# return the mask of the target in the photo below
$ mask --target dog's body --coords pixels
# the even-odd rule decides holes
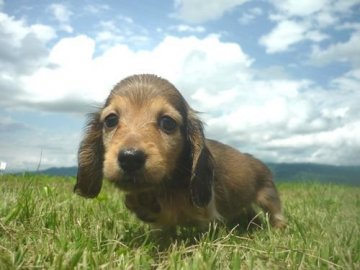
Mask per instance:
[[[254,202],[269,214],[271,225],[282,228],[285,224],[281,211],[280,200],[269,170],[263,163],[249,155],[243,154],[229,146],[204,138],[202,123],[175,87],[167,81],[153,75],[135,75],[122,81],[113,89],[102,110],[91,117],[86,135],[79,149],[79,169],[75,192],[86,197],[94,197],[100,192],[103,175],[126,192],[125,205],[142,220],[164,228],[170,228],[179,225],[186,226],[191,225],[200,226],[205,225],[214,220],[221,220],[235,224],[246,215],[250,221],[256,215],[252,207]]]

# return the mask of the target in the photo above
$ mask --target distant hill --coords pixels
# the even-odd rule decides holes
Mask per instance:
[[[360,185],[360,166],[336,166],[316,164],[306,163],[269,163],[267,164],[274,174],[275,181],[279,182],[290,181],[317,181],[327,183],[336,183],[356,185]],[[76,176],[77,172],[77,167],[54,167],[42,171],[39,173],[54,176]]]
[[[54,167],[44,170],[40,171],[39,173],[42,174],[54,176],[76,176],[77,174],[77,167]]]
[[[274,175],[275,181],[316,181],[330,183],[338,183],[345,184],[360,185],[360,166],[335,166],[318,164],[304,163],[268,163],[268,165],[272,171]]]

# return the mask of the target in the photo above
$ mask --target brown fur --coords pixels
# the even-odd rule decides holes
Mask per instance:
[[[212,140],[205,139],[202,123],[175,87],[170,82],[153,75],[135,75],[120,82],[111,92],[103,108],[98,113],[91,115],[87,131],[79,149],[79,168],[75,192],[84,197],[95,197],[100,191],[103,177],[107,178],[122,190],[126,192],[125,205],[141,219],[163,228],[170,228],[178,225],[189,226],[187,225],[203,226],[214,220],[221,220],[231,223],[239,223],[246,212],[250,219],[254,217],[253,203],[259,205],[269,216],[271,224],[276,227],[286,226],[281,211],[281,203],[269,170],[263,163],[249,155],[243,154],[231,147]],[[135,149],[144,153],[145,160],[142,167],[133,172],[128,172],[120,165],[119,158],[124,149]],[[160,127],[160,120],[164,115],[176,121],[176,128],[169,133]],[[114,115],[119,119],[114,128],[105,127],[104,121],[110,115]]]

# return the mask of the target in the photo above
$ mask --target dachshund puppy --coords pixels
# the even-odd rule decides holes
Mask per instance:
[[[91,198],[97,196],[100,191],[103,177],[109,179],[121,190],[125,192],[125,205],[142,220],[162,228],[172,228],[178,225],[185,226],[203,226],[214,220],[218,220],[234,224],[242,222],[244,214],[253,218],[256,214],[252,207],[254,203],[261,207],[268,215],[272,225],[279,228],[285,226],[285,220],[281,212],[281,205],[278,193],[273,183],[271,173],[265,165],[250,155],[243,154],[231,147],[213,140],[205,139],[202,123],[177,89],[168,81],[153,75],[134,75],[121,81],[114,87],[101,110],[91,115],[85,136],[79,148],[78,157],[79,166],[76,185],[73,190],[79,195]]]

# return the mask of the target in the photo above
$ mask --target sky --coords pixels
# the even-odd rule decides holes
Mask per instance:
[[[339,165],[360,165],[360,0],[282,0],[194,0],[102,1],[98,0],[54,1],[0,0],[0,160],[7,162],[9,171],[36,170],[51,167],[76,166],[78,147],[83,134],[87,113],[97,110],[117,82],[130,75],[140,73],[156,74],[172,82],[182,93],[192,107],[197,110],[205,124],[207,137],[219,140],[268,162],[306,162]]]

